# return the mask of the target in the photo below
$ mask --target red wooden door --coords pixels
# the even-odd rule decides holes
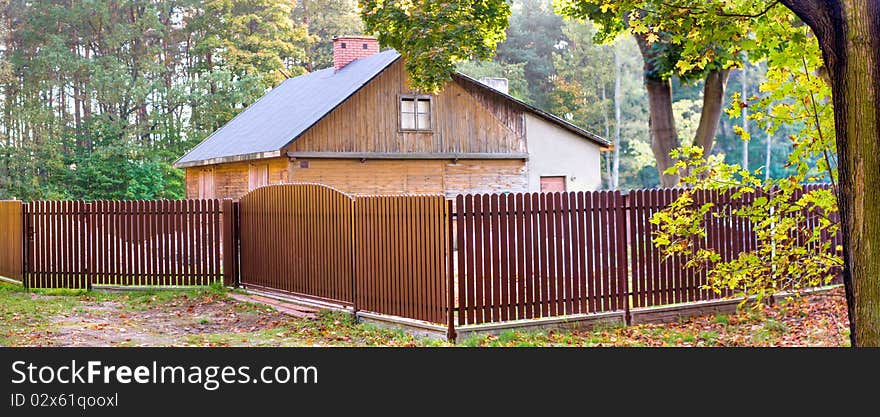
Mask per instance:
[[[566,183],[565,176],[542,176],[540,179],[540,188],[541,192],[566,192]]]

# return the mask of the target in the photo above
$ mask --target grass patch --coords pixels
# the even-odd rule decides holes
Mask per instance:
[[[55,316],[74,309],[78,302],[78,294],[74,293],[67,295],[48,295],[46,290],[42,290],[32,293],[25,290],[22,286],[4,282],[0,282],[0,345],[7,346],[20,343],[31,334],[46,330],[51,324],[51,318]]]
[[[763,326],[764,329],[769,332],[777,335],[781,335],[789,331],[789,326],[784,323],[778,321],[773,319],[768,319]]]
[[[660,328],[663,340],[666,346],[676,346],[680,345],[684,343],[693,344],[696,340],[696,336],[692,333],[673,330],[667,330],[663,328]]]
[[[265,305],[233,301],[228,296],[231,291],[219,284],[192,289],[123,291],[117,292],[72,290],[40,290],[29,292],[19,285],[0,282],[0,345],[38,346],[43,345],[73,345],[105,343],[117,346],[150,345],[242,346],[450,346],[445,341],[414,336],[399,329],[390,329],[356,322],[351,314],[340,312],[323,312],[312,318],[284,315]],[[820,299],[822,309],[817,309],[816,301],[786,304],[777,308],[750,309],[734,314],[721,314],[664,324],[646,324],[624,327],[618,322],[601,323],[590,330],[561,329],[528,331],[507,330],[497,335],[476,334],[459,339],[457,346],[474,347],[605,346],[684,346],[801,345],[835,346],[849,344],[846,322],[842,293],[836,297]]]
[[[715,331],[703,331],[698,335],[698,339],[703,340],[706,346],[716,346],[718,342],[719,337],[719,333]]]

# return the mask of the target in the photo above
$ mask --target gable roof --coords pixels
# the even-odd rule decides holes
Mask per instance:
[[[175,162],[174,166],[178,168],[239,160],[243,160],[280,155],[280,149],[302,134],[398,59],[400,55],[394,49],[353,61],[336,72],[332,67],[285,80],[244,110]]]
[[[400,58],[400,54],[391,49],[371,56],[355,60],[336,72],[332,67],[285,80],[247,108],[184,155],[173,164],[177,168],[182,168],[280,156],[280,150],[304,133],[344,102]],[[604,147],[611,145],[607,140],[566,121],[489,87],[458,72],[455,77],[499,96],[523,109]]]

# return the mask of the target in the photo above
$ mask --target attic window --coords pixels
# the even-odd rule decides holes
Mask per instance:
[[[431,98],[426,96],[401,96],[400,101],[400,126],[401,130],[420,131],[431,131]]]
[[[362,49],[366,50],[368,49],[368,45],[367,43],[363,43],[362,45]]]

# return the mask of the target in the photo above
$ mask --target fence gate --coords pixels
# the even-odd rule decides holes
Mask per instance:
[[[353,198],[329,187],[315,184],[285,184],[261,187],[244,196],[240,203],[240,272],[241,282],[244,286],[278,290],[302,296],[337,302],[347,305],[353,305],[354,301],[352,273],[353,269],[352,242]]]

